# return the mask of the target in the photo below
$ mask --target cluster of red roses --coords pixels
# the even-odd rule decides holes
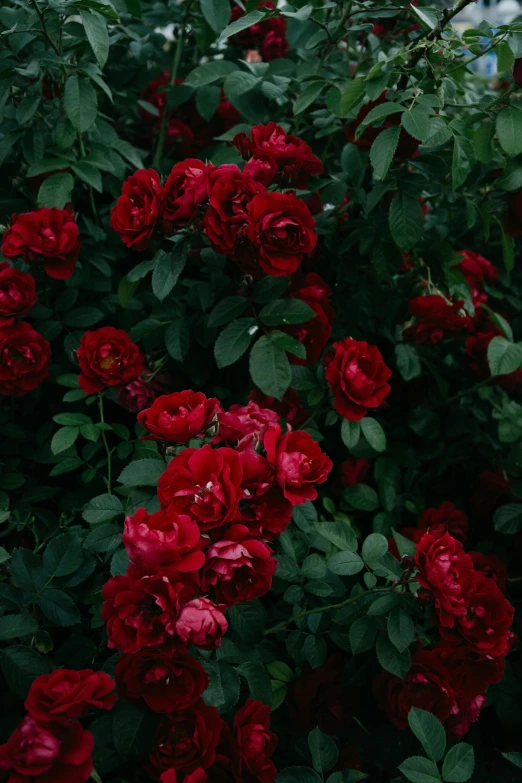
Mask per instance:
[[[228,763],[238,783],[245,779],[240,768],[246,764],[253,779],[267,783],[275,780],[275,768],[269,758],[277,742],[268,727],[268,708],[250,700],[236,715],[233,739],[216,709],[205,705],[200,697],[209,683],[203,667],[186,652],[189,644],[208,650],[218,647],[228,624],[222,610],[239,602],[258,598],[269,591],[276,564],[267,542],[282,532],[290,522],[293,505],[317,497],[316,485],[326,480],[332,463],[307,432],[281,429],[278,413],[251,400],[246,406],[233,405],[225,412],[216,398],[208,398],[202,393],[189,390],[160,396],[137,416],[141,424],[165,451],[177,450],[159,481],[158,497],[162,510],[150,514],[142,507],[125,520],[123,542],[131,561],[125,575],[115,576],[104,586],[102,616],[107,626],[109,645],[123,651],[115,672],[119,692],[129,699],[143,699],[152,710],[166,714],[148,764],[154,775],[173,769],[184,776]],[[194,438],[211,438],[213,443],[179,449]]]
[[[79,720],[92,709],[110,710],[115,704],[114,682],[109,675],[88,669],[79,671],[62,669],[39,677],[32,683],[25,705],[27,713],[8,741],[0,747],[0,778],[7,783],[29,783],[37,778],[43,783],[70,783],[85,783],[91,775],[94,738],[92,734],[83,728]]]
[[[393,723],[400,728],[406,728],[408,712],[412,706],[429,710],[444,723],[450,736],[455,739],[462,737],[477,718],[486,700],[486,687],[501,680],[504,670],[504,658],[510,650],[514,637],[511,631],[514,609],[501,591],[505,581],[505,570],[498,568],[498,559],[477,553],[466,554],[459,539],[466,536],[467,518],[450,503],[445,503],[438,509],[428,509],[419,522],[419,528],[429,528],[419,536],[415,554],[416,578],[420,586],[418,599],[433,606],[433,620],[438,627],[442,641],[424,648],[419,645],[412,655],[412,666],[403,680],[385,672],[375,679],[374,690],[381,707],[386,710]]]
[[[247,61],[255,61],[254,51],[259,58],[265,61],[270,61],[277,58],[285,57],[289,49],[289,45],[286,36],[286,21],[284,17],[279,15],[262,21],[236,34],[230,41],[247,51]],[[232,10],[230,22],[234,22],[244,16],[244,10],[234,3]],[[268,0],[258,3],[257,8],[262,9],[275,10],[278,6]]]

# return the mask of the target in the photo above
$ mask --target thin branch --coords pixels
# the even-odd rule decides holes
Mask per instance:
[[[44,13],[40,9],[38,5],[37,0],[30,0],[39,18],[42,28],[43,33],[45,37],[57,55],[61,57],[61,53],[59,49],[55,44],[47,30],[44,17]]]

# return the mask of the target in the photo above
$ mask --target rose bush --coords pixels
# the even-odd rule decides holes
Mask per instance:
[[[0,436],[0,663],[3,706],[0,727],[0,780],[9,783],[146,783],[201,783],[517,782],[522,768],[522,663],[519,649],[522,572],[522,282],[517,255],[522,218],[521,20],[460,31],[451,22],[470,0],[442,10],[437,3],[197,0],[6,0],[0,9],[0,191]],[[498,58],[497,79],[479,79],[466,63],[491,52]]]

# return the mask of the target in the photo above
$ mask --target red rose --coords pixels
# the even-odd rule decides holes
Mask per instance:
[[[225,535],[225,540],[218,541],[209,547],[206,553],[206,561],[202,576],[202,589],[206,592],[212,592],[219,604],[230,606],[242,601],[249,601],[265,595],[270,589],[274,572],[277,564],[269,547],[261,541],[249,538],[248,528],[242,525],[232,525]]]
[[[284,496],[293,505],[302,503],[306,500],[314,500],[317,496],[315,485],[325,482],[332,467],[332,463],[328,456],[322,452],[319,446],[309,433],[302,431],[287,432],[282,435],[280,425],[276,425],[267,431],[264,438],[264,444],[268,460],[275,470],[277,482],[283,491]]]
[[[287,133],[278,125],[274,122],[270,122],[266,125],[261,124],[251,128],[251,140],[244,134],[239,134],[234,138],[233,143],[244,157],[251,157],[247,167],[253,165],[252,160],[268,161],[268,165],[273,169],[273,163],[275,163],[277,177],[280,184],[305,189],[309,176],[322,174],[323,168],[321,160],[314,155],[309,145],[300,138]],[[272,36],[271,40],[275,41],[277,36]]]
[[[175,227],[186,225],[196,218],[203,203],[207,199],[208,177],[213,168],[212,164],[205,164],[196,159],[188,158],[174,166],[164,185],[164,208],[163,217],[167,233],[172,233]]]
[[[126,516],[122,540],[132,562],[142,566],[170,566],[180,572],[198,571],[205,562],[205,555],[199,550],[200,542],[200,532],[197,522],[188,516],[180,516],[171,508],[149,515],[145,508],[139,508],[132,517]]]
[[[171,768],[175,769],[179,777],[192,772],[199,768],[206,769],[211,767],[216,757],[216,748],[218,743],[223,722],[218,711],[215,707],[205,705],[201,699],[195,706],[181,714],[173,713],[165,716],[158,732],[156,740],[156,745],[149,758],[149,766],[156,775]]]
[[[150,104],[157,109],[160,116],[162,116],[167,100],[167,90],[161,88],[169,87],[171,75],[169,69],[165,69],[156,79],[150,81],[141,93],[140,97],[145,102]],[[148,122],[154,125],[157,121],[157,116],[142,106],[138,104],[138,113],[139,119],[143,122]]]
[[[246,163],[242,172],[249,176],[266,187],[270,186],[274,180],[277,174],[277,164],[275,160],[271,158],[259,157],[251,157]],[[249,154],[250,143],[247,138],[248,149],[247,154]],[[242,134],[238,134],[237,138]]]
[[[462,615],[455,617],[456,621],[452,627],[441,627],[440,631],[443,637],[449,641],[465,644],[472,651],[484,656],[493,657],[505,657],[510,651],[514,637],[510,631],[514,614],[514,608],[504,596],[494,580],[475,570],[472,590],[467,605],[467,611]]]
[[[425,511],[417,522],[418,529],[427,530],[435,525],[444,525],[451,536],[464,543],[467,537],[469,523],[466,514],[455,507],[455,504],[450,501],[445,501],[437,508],[430,508]]]
[[[206,531],[231,521],[235,518],[241,496],[242,466],[239,454],[231,448],[214,448],[207,444],[199,449],[187,448],[171,460],[166,470],[159,479],[158,496],[163,508],[171,505],[179,514],[188,514],[198,521],[201,530]]]
[[[522,229],[522,188],[518,189],[518,190],[511,192],[507,195],[507,207],[503,222],[504,232],[511,237],[518,237]]]
[[[124,384],[139,377],[144,370],[144,358],[140,349],[134,344],[129,336],[125,331],[111,327],[103,327],[96,330],[88,331],[83,334],[77,353],[77,357],[80,366],[79,383],[81,388],[88,394],[93,394],[102,390],[106,387]]]
[[[49,674],[40,675],[32,684],[25,702],[26,711],[36,720],[45,723],[49,722],[67,724],[85,715],[91,708],[110,710],[114,706],[117,697],[114,692],[114,682],[108,674],[87,669],[78,671],[67,669],[58,669]]]
[[[341,482],[344,487],[348,487],[360,483],[364,483],[366,478],[368,477],[371,469],[371,463],[365,458],[358,458],[348,457],[341,465]]]
[[[474,551],[469,553],[475,570],[494,580],[500,589],[504,592],[506,587],[507,579],[507,572],[506,565],[499,558],[492,554],[488,554]]]
[[[436,653],[427,649],[413,651],[411,668],[402,680],[398,677],[387,672],[383,672],[376,677],[373,684],[373,691],[380,708],[387,713],[388,717],[397,728],[404,729],[408,726],[408,713],[413,706],[431,712],[443,723],[458,709],[455,695],[451,682],[451,675]]]
[[[128,178],[123,185],[121,194],[111,212],[110,224],[114,231],[118,233],[126,246],[137,251],[145,250],[154,234],[162,217],[164,197],[159,175],[154,169],[140,169]]]
[[[360,150],[369,150],[377,137],[383,130],[392,127],[400,126],[401,122],[401,113],[397,112],[386,117],[383,122],[379,119],[379,127],[373,127],[369,124],[360,136],[356,139],[356,133],[359,127],[374,108],[380,105],[387,103],[386,97],[388,91],[384,91],[376,100],[370,101],[366,104],[362,106],[356,118],[346,126],[346,135],[349,142],[356,145]],[[420,142],[412,137],[403,129],[401,129],[397,148],[394,156],[396,160],[406,160],[415,156]]]
[[[26,322],[21,321],[14,324],[0,327],[0,394],[11,396],[21,396],[39,386],[48,375],[48,367],[51,355],[50,344]]]
[[[83,729],[79,721],[67,726],[41,724],[27,714],[6,744],[0,746],[0,772],[5,783],[32,783],[37,780],[43,783],[84,783],[89,779],[92,768],[92,760],[91,756],[94,746],[94,738],[91,733]]]
[[[222,636],[227,632],[228,624],[223,614],[218,607],[206,598],[196,598],[185,605],[182,609],[176,623],[176,632],[179,638],[186,644],[192,644],[203,649],[211,650],[220,645]]]
[[[174,645],[163,650],[143,650],[135,654],[123,655],[118,661],[115,671],[115,676],[118,692],[121,697],[135,701],[142,699],[152,711],[164,713],[181,712],[194,706],[208,685],[208,676],[201,664],[182,647]]]
[[[105,601],[102,608],[102,618],[106,625],[109,638],[109,647],[118,649],[127,653],[136,653],[145,648],[158,646],[170,640],[176,633],[175,625],[182,605],[195,594],[194,584],[177,581],[175,572],[160,572],[139,578],[128,575],[119,575],[111,578],[103,587],[102,594]]]
[[[244,444],[252,442],[257,443],[262,439],[267,429],[273,424],[277,424],[279,420],[278,414],[268,408],[261,407],[255,402],[251,401],[245,406],[237,404],[232,405],[226,412],[219,413],[219,428],[216,440],[223,440],[231,444]]]
[[[491,373],[488,360],[488,348],[491,340],[498,336],[502,336],[502,332],[494,324],[489,324],[488,331],[482,332],[477,332],[467,337],[465,345],[466,353],[469,358],[469,366],[476,376],[484,380],[491,377]],[[508,374],[496,375],[492,378],[492,383],[501,386],[506,392],[513,393],[522,383],[522,370],[518,369]]]
[[[429,295],[413,298],[409,304],[409,313],[417,320],[404,330],[403,335],[405,341],[421,345],[428,343],[435,344],[444,339],[458,338],[464,331],[473,329],[473,323],[471,319],[466,313],[462,312],[463,300],[458,300],[454,302],[450,302],[440,295]]]
[[[284,496],[280,488],[273,486],[262,494],[241,500],[239,506],[238,521],[247,527],[252,536],[268,540],[272,540],[283,532],[291,521],[292,515],[292,504]]]
[[[462,273],[471,289],[480,288],[484,282],[493,283],[498,280],[498,272],[494,265],[484,257],[478,254],[468,250],[461,250],[456,252],[463,258],[455,267]]]
[[[72,274],[77,261],[81,244],[78,227],[74,216],[69,210],[53,208],[40,208],[28,213],[12,216],[10,228],[4,233],[1,250],[4,258],[22,257],[29,264],[37,263],[43,257],[45,272],[52,278],[61,280],[69,278]]]
[[[277,775],[277,770],[270,758],[274,752],[277,745],[277,736],[270,729],[270,706],[249,698],[241,709],[237,711],[234,717],[234,733],[237,745],[236,780],[246,783],[274,783]]]
[[[279,16],[263,20],[236,34],[232,39],[233,43],[245,49],[260,49],[264,60],[267,61],[286,56],[289,46],[286,36],[286,18]],[[235,21],[244,15],[244,11],[239,6],[233,5],[230,21]],[[276,9],[274,3],[267,1],[256,4],[258,8]]]
[[[348,337],[341,342],[334,343],[333,347],[335,351],[328,355],[325,360],[326,365],[325,376],[334,397],[334,407],[346,420],[359,421],[367,414],[369,409],[379,407],[390,392],[391,388],[387,381],[391,375],[391,371],[384,362],[381,354],[377,347],[371,346],[366,342]]]
[[[302,673],[290,688],[289,712],[299,734],[307,734],[317,726],[324,733],[329,735],[336,734],[341,726],[348,723],[357,705],[357,692],[347,688],[343,683],[344,660],[342,654],[338,652],[329,656],[321,666],[312,669],[308,661],[304,663]]]
[[[309,412],[303,407],[298,393],[295,389],[289,388],[281,400],[275,398],[264,394],[258,389],[254,390],[249,396],[249,400],[253,401],[263,408],[269,408],[277,414],[279,419],[283,419],[291,425],[292,429],[299,429],[309,418]]]
[[[292,364],[307,365],[319,360],[322,352],[330,337],[335,313],[329,302],[332,293],[331,289],[317,273],[309,273],[300,284],[295,280],[297,274],[292,281],[289,296],[302,301],[306,304],[315,312],[315,316],[308,321],[290,326],[283,327],[283,331],[289,334],[302,343],[306,350],[306,359],[301,359],[291,354],[290,359]]]
[[[146,377],[136,379],[118,389],[117,403],[131,413],[138,413],[145,409],[150,407],[156,398],[167,391],[170,385],[168,377],[163,374],[152,375],[149,369],[145,368]]]
[[[267,274],[273,276],[288,275],[296,271],[305,256],[313,251],[317,241],[315,230],[315,222],[306,204],[291,192],[281,193],[271,192],[255,196],[248,204],[248,237],[258,250],[261,269]]]
[[[284,27],[282,30],[273,29],[268,31],[263,40],[261,50],[264,61],[270,61],[274,59],[285,57],[289,50],[289,44],[286,38]],[[278,17],[272,21],[284,21],[282,17]]]
[[[420,572],[417,576],[417,580],[432,596],[441,626],[452,628],[459,617],[465,617],[468,608],[470,593],[473,588],[473,564],[470,557],[464,551],[461,543],[454,538],[441,526],[435,526],[425,533],[417,544],[415,560]]]
[[[203,437],[207,428],[220,411],[221,407],[218,400],[214,398],[209,399],[201,392],[195,392],[191,390],[186,390],[158,397],[149,408],[140,412],[138,416],[138,421],[151,435],[150,439],[184,444],[192,438]]]
[[[255,195],[265,192],[265,187],[249,175],[243,173],[237,166],[227,165],[214,170],[209,177],[209,192],[210,196],[209,207],[205,214],[203,221],[203,227],[211,245],[217,253],[231,256],[249,253],[250,248],[249,243],[245,243],[247,212],[247,205]]]
[[[0,263],[0,326],[11,325],[17,317],[21,317],[27,314],[37,301],[35,281],[32,275],[19,271],[6,262]]]

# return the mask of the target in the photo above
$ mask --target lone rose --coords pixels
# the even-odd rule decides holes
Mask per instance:
[[[0,394],[12,396],[21,396],[36,388],[48,375],[48,367],[51,355],[50,343],[24,321],[0,327]]]
[[[144,367],[144,358],[142,352],[132,341],[125,331],[111,327],[103,327],[93,331],[88,331],[83,335],[76,355],[80,366],[79,385],[86,393],[91,394],[98,392],[109,386],[123,385],[140,376]]]
[[[370,346],[366,341],[357,341],[349,337],[341,342],[334,343],[334,352],[327,355],[325,361],[326,367],[325,376],[334,397],[334,407],[346,420],[359,421],[372,409],[379,407],[390,392],[391,388],[388,382],[392,372],[384,362],[381,353],[375,346]]]
[[[156,231],[158,223],[163,213],[163,191],[158,173],[152,169],[140,169],[130,176],[123,185],[121,194],[111,212],[111,226],[116,233],[118,233],[126,246],[137,251],[146,249],[150,240]]]

